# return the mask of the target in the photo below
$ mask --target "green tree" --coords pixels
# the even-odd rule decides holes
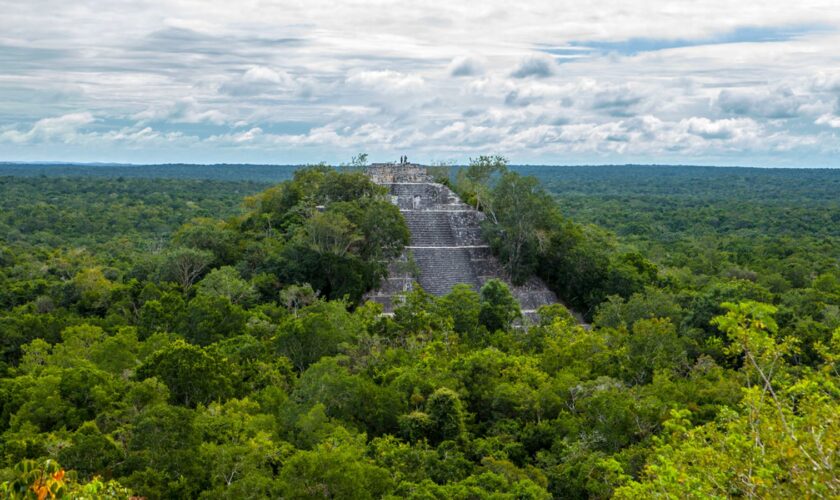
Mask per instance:
[[[557,222],[551,201],[535,177],[524,177],[512,172],[506,172],[497,182],[491,193],[495,213],[490,222],[483,225],[484,233],[515,283],[521,284],[537,270],[540,255],[547,246],[551,225]]]
[[[687,356],[683,339],[678,337],[675,326],[668,319],[644,319],[636,322],[633,326],[632,331],[627,340],[627,359],[628,379],[634,383],[649,383],[652,379],[655,372],[665,370],[680,372],[687,368]]]
[[[323,404],[326,417],[340,419],[344,422],[366,431],[371,435],[380,435],[387,432],[394,432],[397,428],[397,416],[404,410],[404,404],[400,399],[399,395],[393,388],[380,386],[364,376],[351,373],[341,362],[346,363],[346,358],[324,358],[309,367],[301,376],[291,396],[302,405]]]
[[[363,240],[362,236],[348,219],[340,213],[329,211],[330,212],[317,213],[309,219],[303,229],[302,236],[303,243],[314,252],[321,255],[326,254],[342,257],[346,256],[353,250],[355,245],[360,244]]]
[[[211,252],[214,257],[214,265],[229,264],[235,261],[237,254],[237,242],[238,236],[235,230],[223,221],[207,218],[197,218],[180,227],[173,237],[173,242],[177,245]]]
[[[97,267],[82,270],[76,274],[72,281],[75,291],[78,295],[78,302],[80,307],[85,311],[96,312],[100,313],[106,309],[113,293],[117,287],[109,280],[105,276],[102,269]]]
[[[346,304],[337,301],[333,302],[319,301],[302,309],[296,317],[290,317],[281,325],[279,334],[276,341],[276,345],[279,352],[289,358],[297,370],[302,371],[322,357],[337,354],[340,344],[354,340],[360,333],[360,326],[356,318],[346,310]]]
[[[748,497],[835,497],[840,490],[836,469],[840,444],[840,425],[836,416],[840,410],[836,394],[836,349],[840,342],[834,343],[824,351],[830,364],[805,374],[802,379],[791,379],[784,359],[794,346],[791,340],[774,338],[777,326],[774,316],[776,309],[770,305],[753,302],[723,303],[727,313],[715,318],[714,322],[731,341],[727,353],[744,357],[742,372],[750,382],[743,390],[743,399],[737,411],[724,409],[715,421],[692,428],[689,410],[673,410],[664,436],[655,440],[655,449],[641,479],[616,490],[617,498],[636,498],[653,495],[690,498],[721,497],[734,495]]]
[[[184,293],[190,290],[194,283],[202,277],[213,261],[214,256],[210,251],[188,248],[176,248],[168,251],[162,255],[162,261],[160,271],[161,278],[166,281],[171,281],[177,283],[181,288]]]
[[[457,393],[445,387],[436,390],[429,398],[426,403],[426,412],[430,421],[431,435],[433,442],[437,443],[448,440],[455,440],[461,437],[465,432],[464,413],[461,401]]]
[[[482,210],[495,220],[494,210],[492,204],[492,197],[490,193],[494,176],[507,172],[507,159],[501,156],[489,156],[483,155],[475,159],[470,159],[469,165],[464,169],[459,170],[457,176],[457,185],[459,190],[473,200],[476,209]]]
[[[163,404],[155,404],[145,408],[131,421],[131,429],[126,446],[127,452],[126,475],[119,480],[139,494],[153,498],[195,496],[200,489],[204,474],[200,466],[198,447],[200,437],[194,426],[194,412],[185,408]]]
[[[440,299],[438,303],[442,314],[446,315],[452,318],[454,331],[465,336],[468,340],[479,340],[474,338],[477,333],[482,306],[481,297],[471,286],[464,284],[456,284],[449,293]]]
[[[104,481],[97,476],[88,482],[79,482],[74,471],[66,471],[56,460],[48,459],[42,462],[31,460],[24,460],[15,465],[12,472],[13,477],[0,483],[0,495],[11,500],[26,499],[63,498],[94,498],[112,500],[123,499],[130,496],[130,490],[114,480]]]
[[[115,443],[101,432],[95,423],[89,422],[82,425],[73,435],[70,446],[61,449],[58,454],[59,460],[67,466],[79,473],[81,477],[89,480],[97,476],[104,476],[109,477],[113,475],[113,470],[123,458],[123,454]]]
[[[509,329],[513,321],[521,316],[519,305],[506,285],[501,281],[497,279],[490,279],[482,287],[480,292],[481,298],[481,303],[478,321],[490,331],[503,330]]]
[[[252,285],[241,278],[239,273],[235,268],[228,266],[223,267],[212,270],[197,284],[197,294],[204,295],[224,297],[234,304],[246,306],[252,303],[256,298],[256,292]]]
[[[246,323],[248,315],[241,307],[232,303],[226,296],[206,294],[202,293],[193,298],[188,304],[179,320],[176,328],[189,342],[200,345],[206,345],[244,333]]]
[[[164,382],[169,389],[172,403],[193,407],[199,404],[206,404],[212,401],[223,400],[230,396],[232,391],[231,383],[227,376],[230,372],[224,361],[216,358],[200,347],[181,341],[175,343],[155,353],[138,368],[137,377],[140,381],[154,376]]]
[[[360,153],[353,156],[350,163],[351,166],[357,168],[363,168],[367,166],[368,162],[368,153]]]
[[[362,245],[359,253],[364,259],[372,261],[387,260],[399,257],[403,249],[410,241],[410,232],[398,207],[385,200],[379,199],[368,201],[361,205],[362,212],[354,217],[355,223],[361,232],[363,239]]]
[[[296,317],[299,310],[304,307],[314,304],[317,299],[317,294],[309,284],[299,285],[292,284],[286,287],[281,290],[279,296],[281,304],[291,311]]]
[[[315,498],[368,499],[379,498],[391,491],[393,485],[388,471],[375,465],[365,454],[364,434],[356,437],[339,428],[335,433],[310,451],[301,450],[287,460],[279,474],[283,498]]]

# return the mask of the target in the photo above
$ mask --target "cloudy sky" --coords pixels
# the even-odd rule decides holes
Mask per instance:
[[[461,162],[477,154],[502,153],[516,163],[672,163],[786,166],[840,166],[840,4],[835,1],[641,1],[376,1],[144,0],[132,1],[0,0],[0,160],[43,160],[143,162],[243,162],[290,163],[348,160],[355,153],[368,152],[372,160],[390,160],[407,153],[411,160]]]

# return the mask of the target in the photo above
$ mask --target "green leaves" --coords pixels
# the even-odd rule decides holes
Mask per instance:
[[[10,500],[35,499],[40,500],[62,498],[94,498],[112,500],[123,499],[130,496],[130,491],[115,481],[104,482],[96,476],[87,483],[77,481],[73,471],[67,472],[54,460],[48,459],[41,462],[30,460],[24,460],[15,465],[12,479],[3,482],[0,486],[0,494]]]
[[[513,321],[521,317],[521,313],[518,302],[513,296],[507,286],[501,281],[497,279],[489,279],[482,287],[480,293],[481,297],[478,321],[491,332],[499,330],[508,330],[511,326]]]
[[[538,270],[539,254],[545,250],[552,225],[558,222],[553,203],[534,177],[524,177],[512,172],[506,172],[500,178],[491,191],[493,210],[489,222],[483,225],[485,235],[516,284],[523,283]]]
[[[239,273],[235,268],[228,266],[224,266],[213,270],[204,277],[197,285],[197,294],[221,297],[227,298],[231,303],[246,306],[251,304],[256,298],[256,291],[253,286],[241,278]]]
[[[362,241],[362,235],[356,232],[355,227],[345,216],[335,212],[315,213],[304,225],[302,233],[302,242],[317,254],[327,254],[342,257],[346,255],[358,244]]]
[[[460,439],[465,431],[464,413],[459,396],[453,391],[447,388],[439,388],[427,399],[426,408],[430,424],[430,438],[433,443],[439,443],[443,441]]]
[[[388,471],[374,464],[365,454],[365,446],[364,435],[355,437],[340,428],[311,451],[299,451],[286,462],[279,474],[283,496],[287,498],[318,498],[323,497],[369,499],[379,498],[391,490],[393,485]]]
[[[159,271],[160,278],[164,281],[171,281],[177,283],[181,288],[184,293],[190,290],[193,284],[201,278],[208,270],[210,265],[214,259],[212,252],[189,247],[171,249],[161,256],[161,263]]]
[[[300,310],[297,316],[286,319],[280,327],[280,332],[276,340],[276,347],[278,352],[288,357],[299,371],[303,371],[311,364],[326,356],[337,354],[340,344],[347,342],[351,342],[361,334],[361,327],[359,319],[347,311],[345,303],[336,301],[332,302],[319,301]]]
[[[622,240],[597,227],[564,221],[537,181],[509,172],[503,158],[481,157],[459,175],[459,188],[488,215],[487,233],[509,268],[527,276],[536,269],[573,307],[597,312],[592,328],[584,328],[560,303],[541,309],[539,325],[518,324],[518,305],[502,282],[491,281],[479,292],[460,286],[441,299],[414,289],[391,317],[377,305],[357,302],[385,271],[384,260],[399,254],[409,237],[400,213],[364,175],[315,166],[249,200],[240,217],[214,219],[235,214],[228,193],[213,193],[219,184],[183,184],[180,195],[157,180],[141,193],[105,180],[106,191],[83,181],[42,181],[45,186],[81,187],[110,202],[64,205],[45,201],[26,214],[18,200],[19,226],[0,215],[0,228],[10,228],[0,249],[0,478],[0,497],[57,493],[86,498],[127,498],[126,486],[146,498],[413,497],[417,498],[838,497],[840,319],[836,270],[825,258],[833,250],[830,222],[821,227],[822,246],[786,241],[703,238],[670,242],[676,224],[691,232],[684,214],[672,214],[673,199],[655,206],[660,216],[640,213]],[[610,224],[634,198],[626,196],[604,205],[580,205]],[[715,229],[743,223],[745,218],[702,205],[696,217],[714,217]],[[83,213],[106,214],[102,206],[115,207],[104,226]],[[665,248],[637,236],[660,231]],[[562,203],[575,203],[573,188],[564,185]],[[97,234],[72,220],[75,216],[99,228]],[[231,188],[255,191],[262,186],[236,185]],[[68,241],[89,249],[62,248]]]
[[[189,407],[225,399],[231,395],[232,388],[227,376],[230,372],[224,361],[213,356],[200,347],[181,341],[177,341],[171,345],[155,353],[138,368],[137,375],[138,380],[156,377],[167,385],[173,403]]]
[[[774,317],[776,307],[754,302],[724,303],[727,314],[715,318],[714,323],[726,333],[731,343],[726,352],[744,356],[743,370],[754,384],[743,389],[743,400],[736,411],[722,410],[714,422],[692,428],[687,410],[672,411],[671,418],[665,425],[666,434],[657,443],[654,454],[641,479],[617,490],[617,498],[635,498],[655,494],[678,498],[711,497],[727,498],[733,495],[749,497],[832,497],[840,493],[840,483],[836,471],[840,441],[840,405],[835,383],[827,381],[820,372],[805,371],[795,383],[784,373],[789,370],[784,356],[791,351],[792,342],[773,338],[778,329]]]
[[[494,177],[506,173],[508,160],[501,156],[487,156],[483,155],[471,160],[469,166],[465,169],[459,169],[457,176],[457,188],[465,199],[474,203],[475,207],[489,214],[494,214],[491,190]]]
[[[778,343],[770,336],[778,331],[778,326],[773,316],[777,312],[777,308],[772,305],[749,301],[736,304],[727,302],[720,305],[728,312],[724,315],[715,317],[711,323],[726,333],[731,344],[727,350],[728,354],[734,355],[746,353],[753,355],[761,359],[776,358],[785,353],[786,347]]]

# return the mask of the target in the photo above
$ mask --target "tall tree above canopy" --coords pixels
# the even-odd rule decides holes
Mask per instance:
[[[315,213],[307,222],[303,229],[302,237],[306,245],[313,251],[319,254],[330,254],[339,257],[343,257],[350,253],[355,245],[361,244],[363,237],[346,217],[339,213],[333,212]]]
[[[325,165],[317,165],[297,170],[293,178],[248,199],[245,206],[250,210],[241,218],[239,225],[243,241],[251,240],[245,253],[243,270],[276,276],[279,285],[308,284],[321,296],[331,299],[349,298],[353,302],[359,301],[365,292],[376,287],[387,274],[387,261],[400,255],[410,238],[410,233],[398,208],[388,201],[385,188],[374,183],[365,173],[357,171],[337,171]]]
[[[507,172],[508,159],[498,155],[490,156],[483,155],[471,160],[469,166],[458,171],[456,182],[460,191],[469,195],[477,210],[483,210],[491,217],[495,217],[492,204],[491,193],[493,177]]]
[[[494,213],[491,219],[492,223],[486,223],[485,232],[491,244],[496,250],[515,283],[521,283],[536,272],[540,253],[544,252],[552,227],[560,222],[550,197],[540,186],[537,178],[521,176],[512,172],[505,172],[490,193]]]

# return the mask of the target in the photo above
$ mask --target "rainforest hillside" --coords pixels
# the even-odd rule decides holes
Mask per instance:
[[[410,241],[405,223],[382,189],[357,170],[316,166],[284,172],[278,185],[224,165],[224,180],[197,175],[125,175],[118,167],[23,176],[0,168],[0,202],[0,496],[19,498],[50,492],[72,498],[564,498],[834,497],[840,494],[837,471],[840,436],[840,245],[838,227],[840,172],[666,167],[510,167],[501,157],[480,157],[461,169],[437,169],[435,174],[487,215],[482,231],[500,260],[517,280],[536,274],[592,326],[584,328],[560,303],[543,309],[535,323],[524,320],[504,284],[493,280],[478,292],[462,286],[443,298],[413,291],[391,317],[361,297],[386,275],[388,262]]]

